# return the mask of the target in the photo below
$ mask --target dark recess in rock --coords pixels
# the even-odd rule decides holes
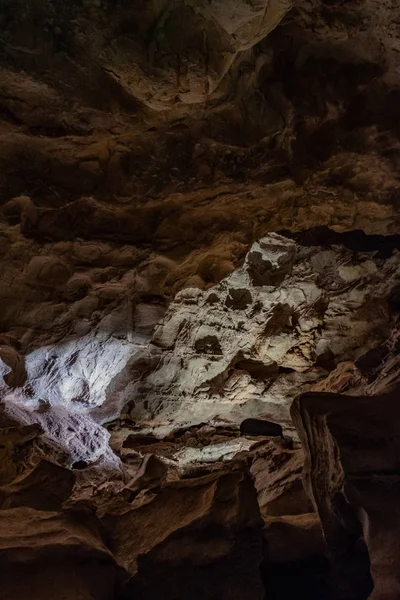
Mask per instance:
[[[240,431],[242,435],[269,436],[279,437],[283,437],[283,432],[282,427],[278,424],[270,422],[265,420],[259,419],[246,419],[240,423]]]
[[[361,230],[354,230],[347,232],[337,232],[323,226],[299,232],[292,232],[287,230],[278,232],[284,236],[296,240],[297,243],[303,246],[313,246],[330,247],[334,245],[339,245],[358,252],[376,252],[378,258],[389,258],[392,254],[394,250],[400,250],[400,235],[375,235],[367,234]]]

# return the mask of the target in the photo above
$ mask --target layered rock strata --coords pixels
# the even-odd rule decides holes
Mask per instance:
[[[336,597],[342,599],[371,598],[380,600],[394,598],[399,594],[399,580],[396,566],[400,549],[397,540],[399,472],[398,445],[398,391],[383,395],[350,397],[331,393],[307,393],[299,397],[293,405],[292,414],[299,431],[305,452],[305,478],[306,488],[320,516],[334,571],[337,592]]]
[[[399,378],[399,98],[400,10],[393,0],[145,0],[0,0],[0,530],[2,594],[9,600],[55,596],[101,600],[162,597],[259,598],[352,598],[368,595],[384,599],[398,596],[395,535],[389,532],[388,514],[396,516],[395,431],[389,448],[383,441],[396,419],[395,403],[383,397],[381,418],[372,399],[394,389]],[[306,451],[310,500],[301,485],[302,450],[288,438],[296,437],[288,406],[299,392],[347,394],[304,401],[304,414],[295,418]],[[247,416],[280,421],[287,437],[281,441],[238,436],[238,423]],[[336,590],[332,590],[320,518],[331,557]],[[388,453],[384,461],[373,443],[369,448],[365,432]],[[353,451],[358,437],[365,453]]]
[[[188,431],[186,437],[144,444],[143,436],[137,440],[136,451],[131,439],[129,455],[118,450],[122,459],[119,470],[112,471],[80,462],[69,468],[69,456],[55,449],[38,426],[20,426],[2,411],[0,424],[1,456],[0,483],[0,570],[2,574],[2,596],[7,600],[23,600],[28,595],[36,600],[61,592],[64,600],[123,600],[134,598],[211,598],[264,598],[265,586],[271,590],[270,598],[275,599],[273,565],[303,564],[304,560],[325,560],[325,549],[315,515],[302,514],[312,508],[300,487],[302,450],[285,448],[283,440],[247,439],[248,449],[225,462],[210,462],[206,456],[181,464],[178,456],[171,451],[171,446],[194,448],[189,439],[202,437],[206,448],[217,434],[226,441],[237,438],[238,431]],[[305,576],[296,582],[313,599],[313,581]],[[297,548],[286,558],[279,548],[283,543]],[[280,530],[278,542],[275,538],[277,526]],[[286,476],[280,469],[285,464]]]

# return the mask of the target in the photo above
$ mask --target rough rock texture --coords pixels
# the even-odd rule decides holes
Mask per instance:
[[[1,549],[2,595],[7,600],[22,600],[28,597],[38,600],[45,597],[58,596],[61,588],[61,598],[87,600],[94,598],[101,600],[112,600],[115,596],[117,577],[115,561],[93,526],[85,522],[85,515],[79,520],[79,515],[61,514],[23,507],[17,507],[0,511],[1,532],[0,545]]]
[[[302,391],[345,393],[349,403],[392,390],[400,374],[399,190],[400,8],[394,0],[69,0],[0,0],[0,520],[7,524],[1,557],[11,572],[1,593],[12,598],[59,596],[97,600],[119,600],[124,592],[135,597],[164,594],[158,583],[165,576],[170,597],[233,597],[239,593],[261,597],[261,582],[269,599],[330,598],[329,574],[319,521],[300,483],[302,453],[295,443],[238,436],[238,424],[246,416],[278,420],[292,438],[296,435],[288,412],[291,401]],[[397,594],[397,578],[377,549],[380,535],[390,547],[383,518],[354,522],[338,495],[331,527],[344,520],[331,536],[319,507],[335,569],[349,566],[349,581],[370,585],[368,560],[376,583],[374,594]],[[159,534],[145,539],[142,558],[131,530],[164,514]],[[107,538],[99,517],[115,512],[117,538]],[[381,515],[380,501],[370,495],[364,511]],[[184,529],[174,517],[175,510],[189,517]],[[49,560],[49,580],[37,578]],[[342,541],[349,549],[348,561],[340,554]],[[242,503],[244,488],[253,502]],[[82,526],[80,509],[90,515]],[[185,566],[195,562],[188,580]],[[189,578],[198,584],[188,594]]]
[[[399,552],[397,529],[398,525],[399,436],[397,428],[399,392],[378,396],[365,396],[351,397],[330,393],[314,393],[302,394],[294,403],[292,413],[300,433],[306,455],[305,472],[306,487],[314,502],[321,520],[336,577],[337,597],[349,599],[373,598],[381,600],[398,597],[400,588],[397,566]]]
[[[180,423],[188,425],[224,419],[236,424],[245,416],[263,416],[282,423],[290,430],[289,405],[297,394],[315,384],[331,386],[335,365],[355,363],[389,338],[397,310],[390,298],[395,298],[400,282],[400,263],[396,237],[369,241],[369,252],[343,247],[349,240],[338,236],[340,244],[315,245],[319,240],[294,239],[271,233],[253,245],[242,266],[207,292],[188,287],[178,294],[159,323],[155,325],[165,311],[161,305],[140,303],[133,309],[129,300],[121,307],[110,307],[108,316],[99,315],[99,323],[80,318],[73,305],[61,318],[74,324],[75,331],[53,343],[33,350],[24,357],[16,350],[14,338],[5,336],[1,351],[4,376],[0,389],[11,413],[28,423],[34,410],[35,420],[76,459],[95,461],[107,452],[107,434],[95,424],[109,420],[124,410],[130,419],[151,427],[176,428]],[[118,285],[115,302],[128,295],[138,273],[132,272],[129,280]],[[90,436],[92,447],[86,452],[85,442]],[[57,331],[56,321],[49,333]]]
[[[99,79],[123,96],[157,110],[162,110],[178,102],[190,104],[203,101],[214,91],[240,51],[250,48],[269,34],[292,6],[291,0],[257,1],[237,0],[202,2],[185,2],[177,0],[171,3],[163,1],[121,3],[115,11],[112,3],[90,1],[80,7],[78,3],[60,10],[57,2],[45,1],[37,5],[32,2],[18,2],[18,8],[25,8],[21,13],[11,9],[4,11],[3,20],[8,36],[2,40],[4,51],[31,54],[40,56],[51,50],[67,51],[73,57],[69,66],[61,55],[60,66],[65,69],[75,64],[86,72],[90,69],[89,76]],[[44,18],[44,28],[38,40],[24,39],[16,28],[27,26],[32,18]],[[61,111],[60,102],[49,93],[48,101]],[[12,39],[16,42],[21,37],[25,47],[16,48],[8,42]],[[22,113],[18,100],[13,101],[6,97],[13,108]],[[9,84],[11,89],[18,89],[18,80]],[[78,54],[85,50],[90,52],[83,57]],[[34,123],[38,115],[32,115],[30,120]],[[36,42],[35,49],[28,48],[32,43]],[[91,39],[92,45],[87,45],[87,38]],[[83,72],[76,77],[83,80]]]
[[[261,518],[260,510],[270,506],[275,515],[288,513],[294,480],[300,478],[300,469],[279,480],[265,476],[268,470],[272,475],[282,461],[301,463],[302,449],[285,449],[285,441],[260,439],[253,443],[254,451],[237,454],[232,462],[207,462],[208,456],[192,461],[190,470],[167,458],[162,451],[156,457],[137,446],[130,461],[121,463],[120,471],[105,472],[104,467],[76,464],[72,470],[67,467],[69,456],[55,449],[39,426],[19,426],[2,410],[0,416],[1,461],[0,512],[0,570],[2,574],[2,596],[7,600],[22,600],[28,596],[36,600],[56,595],[66,600],[115,600],[159,597],[184,600],[189,597],[200,599],[264,599],[265,578],[271,587],[275,580],[268,570],[274,562],[284,566],[288,562],[280,553],[282,542],[298,546],[288,559],[301,564],[309,555],[323,557],[326,552],[318,537],[319,526],[302,549],[299,545],[305,518],[309,523],[315,515],[297,515],[299,521],[285,529],[294,516],[278,518],[284,530],[278,543],[273,540],[276,517],[269,521]],[[203,442],[209,436],[209,448],[216,433],[202,429]],[[302,588],[305,592],[313,589],[312,582],[303,577]],[[170,438],[170,444],[179,444],[179,435],[176,441]],[[166,443],[159,440],[157,444],[165,449]],[[300,513],[303,507],[300,502],[296,507]],[[185,437],[189,447],[192,438]],[[136,463],[131,459],[135,451]]]
[[[134,420],[148,413],[150,419],[173,423],[223,418],[238,422],[246,416],[264,416],[290,427],[289,407],[292,399],[303,389],[307,389],[316,382],[325,379],[337,362],[355,361],[387,339],[396,316],[391,313],[388,300],[400,284],[400,254],[396,251],[390,258],[382,259],[378,253],[358,253],[339,246],[328,248],[302,246],[287,238],[272,233],[253,245],[242,267],[207,292],[189,289],[179,293],[156,329],[148,349],[141,351],[129,364],[130,380],[140,380],[132,400],[126,409]]]
[[[0,171],[0,267],[2,275],[0,322],[0,369],[5,385],[0,392],[33,408],[57,405],[80,417],[90,411],[97,422],[117,417],[124,402],[139,400],[133,418],[146,421],[181,406],[181,382],[174,380],[160,383],[139,382],[131,375],[130,360],[150,340],[171,299],[182,289],[198,288],[206,299],[209,289],[239,268],[252,243],[272,231],[298,231],[325,224],[338,231],[361,229],[372,235],[398,233],[398,106],[399,82],[396,61],[398,48],[398,8],[390,1],[363,0],[347,4],[306,0],[174,2],[72,2],[66,7],[58,0],[0,0]],[[261,402],[263,382],[243,373],[229,380],[230,361],[241,349],[221,347],[222,355],[211,367],[231,386],[229,390],[206,391],[197,372],[185,392],[206,399],[204,416],[182,414],[179,420],[196,422],[231,410],[232,395],[238,420],[241,388],[247,376],[249,396],[246,411],[287,418],[287,407],[298,387],[319,380],[318,367],[301,372],[313,359],[308,356],[277,365],[294,373],[282,373]],[[247,304],[236,293],[226,304],[230,326]],[[336,362],[354,360],[346,347]],[[376,314],[377,329],[386,318]],[[328,281],[317,285],[327,291]],[[88,420],[87,430],[97,428]]]
[[[119,567],[103,540],[100,525],[93,514],[79,507],[64,510],[63,505],[71,497],[76,481],[75,473],[67,468],[69,457],[50,446],[38,425],[22,426],[6,415],[3,409],[0,414],[0,484],[0,564],[2,596],[5,600],[22,600],[28,597],[37,600],[49,597],[58,597],[68,600],[76,599],[83,600],[114,600],[117,589],[121,587],[123,570]]]
[[[277,439],[261,443],[247,454],[247,461],[257,491],[260,510],[264,523],[263,531],[264,555],[261,571],[267,598],[289,600],[296,596],[310,600],[331,599],[330,567],[327,558],[327,551],[319,518],[315,512],[313,506],[302,485],[303,452],[301,448]]]
[[[301,448],[288,448],[283,444],[271,440],[268,444],[263,444],[252,452],[252,460],[250,468],[250,472],[254,480],[255,486],[258,492],[258,499],[263,520],[268,522],[275,517],[304,515],[313,511],[312,505],[303,488],[301,477],[303,467],[304,457]]]
[[[261,523],[255,490],[249,476],[240,471],[214,474],[200,478],[167,484],[154,498],[139,500],[132,506],[118,501],[103,518],[110,540],[110,546],[119,562],[133,576],[130,585],[132,597],[143,599],[162,596],[167,599],[192,597],[197,599],[208,598],[216,599],[222,596],[231,599],[263,599],[263,590],[259,566],[262,560],[262,548]]]

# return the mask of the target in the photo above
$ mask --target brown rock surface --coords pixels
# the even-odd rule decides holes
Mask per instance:
[[[395,598],[399,592],[399,582],[396,566],[399,554],[397,530],[398,516],[398,433],[397,429],[398,413],[398,393],[375,396],[350,397],[331,393],[315,393],[302,394],[294,403],[292,413],[300,434],[306,454],[305,471],[306,488],[313,500],[322,522],[325,537],[336,574],[339,598],[365,598],[384,599]]]
[[[323,556],[326,552],[326,549],[321,529],[321,524],[318,516],[314,513],[294,515],[269,518],[264,529],[264,538],[267,544],[267,557],[273,563],[284,563],[298,561],[317,555]]]
[[[330,569],[327,557],[327,551],[320,520],[302,485],[303,451],[300,447],[288,447],[288,444],[278,439],[260,443],[258,448],[252,449],[246,458],[250,465],[250,471],[257,491],[260,510],[264,523],[263,531],[264,559],[261,568],[267,598],[289,600],[295,596],[312,600],[331,599]]]
[[[119,600],[123,598],[188,598],[260,598],[264,598],[263,566],[278,562],[282,544],[296,545],[297,551],[290,557],[300,563],[314,546],[314,553],[320,551],[316,531],[305,550],[299,549],[304,515],[297,515],[300,522],[287,531],[286,517],[267,518],[264,533],[260,510],[274,513],[301,512],[307,504],[305,498],[296,503],[300,490],[293,490],[299,482],[302,451],[285,449],[285,440],[243,439],[233,428],[195,427],[160,440],[152,436],[130,434],[122,436],[137,458],[123,452],[124,446],[118,446],[122,457],[129,460],[119,471],[106,469],[106,463],[96,466],[75,463],[73,472],[64,465],[70,461],[37,425],[23,426],[14,423],[8,413],[2,410],[1,443],[4,449],[2,471],[4,483],[0,488],[0,520],[2,524],[1,552],[2,592],[7,600],[22,600],[27,593],[38,599],[61,588],[64,599]],[[284,528],[278,545],[269,529],[279,519]],[[234,454],[241,451],[233,461],[227,460],[224,453]],[[158,447],[159,456],[145,453]],[[309,589],[310,583],[304,580],[303,589]],[[277,471],[284,462],[280,480]],[[239,446],[228,446],[237,439]],[[45,564],[46,576],[40,576]],[[262,549],[266,542],[269,550]]]
[[[57,596],[65,600],[114,600],[117,586],[117,571],[113,557],[103,543],[99,535],[91,523],[80,522],[76,515],[61,514],[24,507],[0,510],[1,535],[0,540],[0,568],[2,584],[2,597],[6,600],[23,600],[28,597],[37,600]]]
[[[38,425],[20,426],[2,411],[0,417],[0,457],[0,561],[1,597],[5,600],[22,600],[28,597],[38,600],[57,596],[66,600],[114,600],[122,584],[123,574],[102,539],[100,525],[95,516],[86,510],[63,510],[63,504],[71,497],[76,479],[74,473],[61,464],[68,462],[68,457],[50,445]]]
[[[150,342],[154,328],[179,290],[195,287],[205,292],[239,268],[252,242],[279,230],[300,231],[325,224],[336,231],[364,230],[369,234],[398,234],[398,144],[396,107],[399,93],[396,53],[398,49],[398,8],[388,0],[355,2],[350,5],[314,0],[176,2],[118,3],[91,0],[66,7],[58,0],[4,0],[0,5],[0,136],[0,202],[2,206],[0,245],[1,292],[0,329],[9,339],[0,346],[0,373],[7,387],[0,391],[36,409],[39,402],[65,406],[74,414],[93,412],[97,421],[116,418],[127,398],[135,400],[138,384],[130,370],[130,358]],[[169,418],[164,408],[165,390],[146,382],[133,418],[148,421]],[[283,402],[266,408],[281,419],[288,418],[288,404],[304,382],[288,376],[290,390],[276,393]],[[224,307],[230,315],[255,307],[236,287],[228,293]],[[245,368],[228,380],[228,394],[238,397]],[[208,419],[227,410],[225,392],[220,390],[222,409],[210,405]],[[249,411],[262,415],[257,392]],[[263,282],[256,259],[253,266],[253,282]],[[182,416],[182,422],[199,422],[198,415]],[[174,406],[178,391],[172,388],[167,394]],[[336,362],[354,359],[343,352]],[[193,393],[209,399],[203,388]],[[200,354],[208,350],[197,340]],[[154,355],[148,369],[156,371]],[[359,277],[367,283],[369,272]]]
[[[0,487],[0,503],[1,509],[7,509],[19,507],[31,507],[40,510],[47,510],[52,511],[60,509],[63,502],[67,500],[70,496],[75,482],[75,478],[72,472],[67,469],[45,459],[42,459],[34,468],[13,481],[13,482],[6,486]]]
[[[313,509],[309,499],[304,490],[302,483],[302,472],[304,460],[303,452],[301,448],[293,450],[284,447],[283,443],[276,443],[271,441],[252,451],[250,472],[254,480],[257,491],[261,514],[264,520],[268,521],[273,517],[289,515],[293,516],[307,514]]]
[[[371,399],[395,388],[400,376],[399,99],[400,7],[392,0],[69,0],[0,0],[0,522],[5,524],[1,556],[10,569],[1,592],[8,599],[60,597],[99,600],[121,600],[116,563],[129,571],[132,598],[257,598],[263,595],[259,567],[268,600],[330,598],[329,573],[317,518],[300,482],[303,452],[295,442],[239,437],[237,426],[244,417],[262,417],[280,423],[292,438],[297,435],[289,413],[290,402],[301,392],[345,392],[334,411],[296,418],[308,460],[320,445],[323,453],[312,465],[308,490],[317,506],[340,585],[338,593],[350,600],[360,584],[368,594],[370,566],[375,585],[373,597],[392,600],[398,593],[394,534],[389,533],[388,514],[398,514],[390,499],[397,484],[394,464],[385,473],[374,469],[385,453],[394,454],[384,434],[397,419],[395,404],[382,400],[382,418],[372,418]],[[95,513],[107,516],[110,538],[105,541]],[[381,448],[367,447],[367,431]],[[365,448],[364,456],[353,451],[357,441]]]
[[[136,500],[133,506],[118,501],[102,518],[110,539],[110,547],[119,562],[131,575],[131,588],[133,597],[142,599],[162,596],[167,599],[192,597],[199,600],[203,598],[216,599],[222,597],[235,600],[264,598],[259,568],[262,558],[261,522],[255,491],[250,477],[240,470],[233,470],[202,477],[169,483],[155,496]]]

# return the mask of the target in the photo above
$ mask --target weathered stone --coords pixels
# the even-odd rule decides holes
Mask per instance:
[[[286,237],[271,234],[253,245],[243,266],[209,291],[185,290],[179,293],[156,328],[151,343],[131,360],[129,367],[131,380],[139,380],[130,412],[132,418],[166,423],[179,421],[187,423],[226,418],[238,424],[244,417],[258,417],[268,419],[282,425],[284,432],[293,432],[289,411],[290,400],[297,394],[326,379],[332,366],[340,362],[355,362],[359,357],[386,340],[395,318],[389,311],[387,299],[398,286],[399,255],[395,253],[389,259],[380,259],[373,253],[359,253],[337,246],[299,245]],[[233,289],[249,291],[251,302],[240,308],[227,308],[225,301]],[[252,268],[261,273],[258,264],[261,259],[270,277],[276,272],[278,279],[260,284],[252,280]],[[330,363],[325,357],[329,349]]]
[[[275,517],[269,517],[266,522],[263,532],[264,539],[267,545],[266,554],[268,561],[275,563],[284,563],[298,561],[312,557],[317,555],[322,556],[327,552],[322,534],[321,524],[318,516],[314,513],[305,513],[305,514]]]
[[[292,413],[300,434],[306,454],[305,471],[305,481],[307,489],[314,502],[322,523],[325,537],[336,575],[339,598],[394,598],[398,593],[400,584],[395,566],[399,553],[396,530],[398,521],[397,497],[399,460],[397,423],[398,409],[398,393],[376,396],[351,397],[330,393],[315,393],[302,394],[294,403]]]
[[[127,485],[125,489],[131,492],[138,492],[143,489],[150,489],[154,487],[160,486],[164,479],[168,470],[167,465],[154,455],[148,454],[143,460],[135,476]]]
[[[80,599],[114,600],[117,589],[119,572],[112,556],[96,530],[96,524],[84,515],[40,511],[25,507],[0,510],[1,533],[0,538],[0,568],[2,584],[2,597],[6,600],[22,600],[29,597],[35,600],[59,595],[66,600]]]
[[[12,562],[0,594],[8,599],[57,597],[120,600],[113,586],[115,567],[108,553],[79,555],[88,534],[73,534],[74,551],[61,538],[82,525],[78,505],[89,513],[120,503],[121,513],[115,515],[119,560],[140,565],[131,582],[135,598],[232,598],[259,597],[259,526],[255,524],[254,491],[243,471],[247,465],[254,480],[268,543],[261,569],[267,600],[330,598],[329,571],[312,507],[299,479],[303,458],[289,414],[290,401],[301,392],[345,392],[357,411],[360,397],[381,395],[398,384],[400,359],[399,301],[399,99],[399,5],[391,0],[349,2],[310,0],[174,0],[124,1],[0,0],[0,521],[10,520],[10,538],[20,539],[16,514],[33,540],[28,562],[19,563],[8,539],[0,556]],[[347,460],[347,443],[359,435],[339,436],[343,412],[337,419],[337,429],[308,441],[345,449],[335,464],[321,452],[329,467],[319,473],[328,509],[321,516],[340,582],[368,584],[365,537],[378,599],[399,596],[387,515],[397,514],[391,503],[385,474],[374,475],[375,495],[368,473],[329,500]],[[243,419],[260,417],[283,426],[285,437],[281,442],[239,437],[238,426]],[[48,536],[40,521],[55,514]],[[374,467],[376,458],[367,447],[364,458]],[[144,557],[134,532],[143,532]],[[350,511],[363,499],[360,517]],[[373,429],[373,441],[385,437]],[[20,556],[28,557],[26,540]]]
[[[287,515],[298,515],[307,514],[312,511],[312,505],[303,487],[302,480],[302,473],[304,458],[302,449],[291,450],[285,447],[284,443],[270,441],[252,452],[252,462],[250,468],[250,472],[254,480],[258,495],[258,500],[262,517],[266,520],[272,517]]]
[[[135,505],[118,502],[102,518],[110,539],[110,547],[117,560],[132,576],[130,587],[135,598],[154,598],[160,595],[167,599],[192,597],[200,600],[204,598],[216,599],[222,596],[233,599],[263,598],[259,566],[262,560],[261,523],[256,495],[251,479],[240,469],[232,472],[218,473],[199,478],[169,483],[155,496]]]
[[[61,509],[62,505],[70,496],[75,482],[75,478],[72,472],[65,468],[47,460],[43,459],[29,471],[24,473],[9,484],[5,486],[0,487],[0,510],[21,507],[29,507],[41,510],[55,511]]]

